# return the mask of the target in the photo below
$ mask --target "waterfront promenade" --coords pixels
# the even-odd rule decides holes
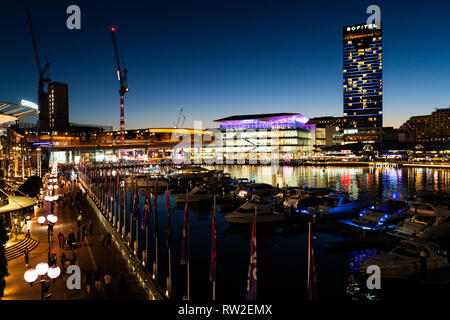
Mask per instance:
[[[57,253],[57,265],[61,268],[60,256],[63,250],[59,248],[57,236],[61,231],[66,237],[72,231],[77,234],[77,217],[81,208],[84,223],[88,225],[89,221],[93,221],[93,231],[92,235],[88,233],[81,247],[76,249],[76,264],[82,269],[82,290],[69,290],[66,285],[67,274],[62,267],[61,275],[50,286],[49,293],[53,294],[51,300],[92,299],[126,299],[139,300],[146,299],[145,293],[138,285],[133,275],[129,274],[126,265],[117,249],[113,245],[110,249],[103,247],[100,240],[101,234],[106,232],[89,205],[83,200],[81,206],[55,205],[55,214],[58,218],[58,222],[54,225],[53,237],[50,247],[51,253]],[[26,267],[23,255],[8,262],[8,270],[10,275],[6,278],[6,284],[4,300],[40,300],[40,285],[30,286],[24,279],[24,274],[27,269],[35,267],[39,262],[47,262],[49,244],[46,225],[41,226],[37,221],[37,217],[50,215],[50,206],[49,202],[44,202],[44,207],[35,209],[31,224],[31,235],[39,241],[39,245],[29,253],[29,267]],[[91,294],[86,294],[84,283],[85,271],[90,270],[93,276],[96,269],[101,270],[102,288],[100,292],[95,290],[93,283]],[[112,277],[111,294],[106,294],[103,277],[108,271]],[[125,276],[128,289],[124,291],[119,290],[118,280],[122,272]],[[65,249],[66,255],[71,251]]]

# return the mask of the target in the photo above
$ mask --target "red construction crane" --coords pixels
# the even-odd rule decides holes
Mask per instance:
[[[49,68],[48,60],[42,69],[41,67],[37,45],[33,26],[32,22],[31,15],[28,9],[25,9],[28,19],[33,45],[39,75],[38,88],[38,102],[40,114],[39,115],[39,121],[38,123],[39,127],[46,126],[48,125],[48,109],[43,106],[47,103],[47,99],[45,97],[44,84],[50,82],[51,80],[46,74]]]
[[[127,83],[127,73],[128,71],[125,67],[122,72],[122,70],[119,58],[117,43],[115,35],[116,30],[113,26],[110,30],[112,37],[117,67],[117,74],[120,85],[119,93],[120,95],[120,139],[121,143],[124,143],[125,137],[125,131],[124,110],[124,96],[129,90]]]

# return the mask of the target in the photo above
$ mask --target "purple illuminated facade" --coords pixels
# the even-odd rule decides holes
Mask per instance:
[[[277,113],[275,114],[267,114],[251,115],[233,116],[217,120],[214,121],[220,124],[221,130],[232,129],[278,129],[299,128],[303,128],[310,119],[300,114],[292,113]]]
[[[310,119],[300,113],[272,113],[268,114],[238,115],[215,120],[220,126],[220,131],[222,132],[223,146],[215,149],[215,152],[222,152],[228,157],[234,157],[234,159],[248,159],[252,157],[267,158],[275,151],[280,155],[280,159],[297,159],[305,157],[312,149],[312,147],[315,143],[315,125],[306,124]]]

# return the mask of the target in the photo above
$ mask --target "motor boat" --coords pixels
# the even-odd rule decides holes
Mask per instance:
[[[345,217],[350,216],[356,214],[362,210],[366,206],[366,202],[362,201],[351,200],[347,195],[332,195],[328,197],[324,197],[321,203],[313,207],[308,207],[308,214],[315,214],[323,218],[332,218]]]
[[[169,174],[168,175],[169,179],[185,180],[194,179],[200,179],[207,176],[211,175],[213,173],[209,170],[198,166],[187,166],[179,169]]]
[[[395,228],[388,232],[391,235],[402,238],[415,237],[427,240],[431,240],[444,239],[450,237],[450,207],[447,205],[434,204],[421,202],[410,202],[411,206],[409,210],[412,216],[400,222]]]
[[[294,212],[298,212],[299,202],[304,199],[308,197],[313,197],[320,198],[328,196],[334,191],[324,188],[310,188],[292,187],[288,187],[283,189],[276,197],[277,204],[281,204],[281,208],[278,209],[281,211],[291,211],[291,208],[293,208]],[[308,206],[313,206],[317,205],[321,203],[321,201],[317,201],[315,204],[311,203],[307,206],[303,209],[306,210]]]
[[[409,201],[403,197],[401,197],[396,193],[391,193],[388,197],[386,201],[380,204],[363,209],[356,218],[349,220],[343,220],[339,222],[361,229],[370,230],[379,230],[387,228],[393,228],[401,221],[411,216]]]
[[[441,249],[438,245],[432,242],[419,239],[409,239],[407,240],[403,240],[391,251],[370,257],[361,264],[361,272],[365,274],[367,273],[367,268],[372,265],[377,265],[380,269],[380,276],[383,278],[408,278],[421,272],[421,252],[426,253],[426,266],[427,270],[439,269],[449,266],[447,259],[446,252]]]
[[[186,199],[189,202],[209,201],[213,200],[214,195],[213,194],[210,190],[203,186],[196,186],[189,192],[187,198],[186,198],[186,194],[177,194],[172,197],[178,202],[186,202]]]
[[[159,175],[136,175],[134,176],[127,177],[127,184],[131,185],[135,185],[136,183],[139,188],[143,188],[148,186],[150,188],[154,188],[156,184],[157,189],[166,189],[168,186],[168,181],[163,178],[163,176]]]
[[[273,211],[273,203],[270,199],[261,200],[255,195],[251,201],[247,201],[243,204],[237,209],[231,213],[224,216],[224,217],[229,223],[244,224],[249,224],[253,223],[255,212],[256,207],[256,223],[260,223],[279,222],[287,220],[287,215],[283,213],[277,213]]]
[[[269,184],[261,183],[246,183],[244,184],[238,184],[237,189],[233,193],[233,198],[240,200],[250,200],[253,195],[257,195],[261,197],[273,196],[279,192],[279,189]]]

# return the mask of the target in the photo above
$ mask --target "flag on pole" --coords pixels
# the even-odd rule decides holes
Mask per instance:
[[[113,188],[112,179],[112,163],[110,166],[109,186],[109,196],[111,199],[113,195],[113,191],[112,186]]]
[[[166,242],[167,248],[171,249],[170,248],[170,235],[171,231],[170,222],[170,211],[169,192],[168,187],[167,185],[166,195],[166,199],[165,203],[166,207],[167,228],[167,235]]]
[[[144,217],[142,220],[142,222],[141,229],[144,230],[148,227],[148,220],[151,215],[151,203],[149,190],[147,185],[146,191],[144,207]]]
[[[187,262],[188,256],[188,231],[189,219],[188,198],[188,194],[186,193],[185,209],[184,214],[184,221],[182,235],[182,246],[181,259],[180,264],[184,266]]]
[[[317,273],[315,263],[315,257],[313,243],[311,228],[311,223],[308,223],[309,227],[308,246],[308,271],[307,286],[307,290],[308,300],[317,300],[318,296],[317,287]]]
[[[139,203],[139,201],[138,188],[137,183],[134,188],[134,192],[133,207],[133,219],[135,220],[139,219],[140,214]]]
[[[126,208],[126,175],[124,175],[124,184],[122,196],[122,200],[123,214],[124,223],[125,225]]]
[[[246,300],[256,300],[257,294],[257,251],[256,228],[256,206],[255,208],[255,213],[253,221],[251,240],[251,249],[249,267],[248,272],[247,287]]]
[[[106,196],[107,190],[107,169],[105,166],[104,171],[104,193]]]
[[[211,282],[215,281],[216,275],[215,276],[216,266],[216,241],[217,237],[216,232],[217,234],[216,227],[216,198],[214,194],[213,212],[212,219],[212,236],[211,251],[210,272],[210,282]]]
[[[156,181],[155,179],[154,188],[154,193],[153,191],[154,198],[153,202],[154,210],[154,229],[153,236],[154,240],[157,236],[158,230],[158,222],[157,205],[157,194]]]

